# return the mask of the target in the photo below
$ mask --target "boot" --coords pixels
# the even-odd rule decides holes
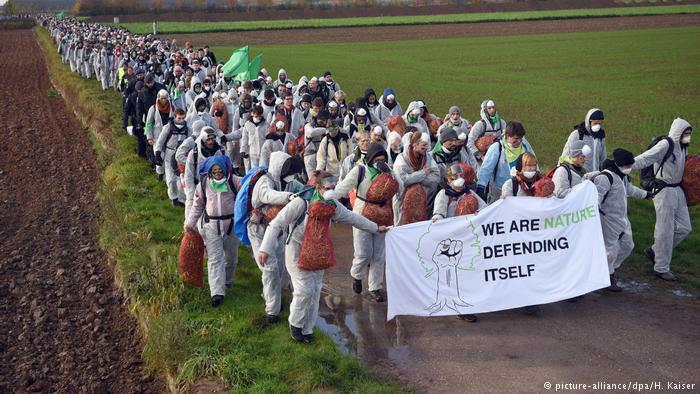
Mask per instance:
[[[644,252],[648,259],[651,261],[652,265],[655,265],[655,253],[652,247],[647,247]]]
[[[614,274],[612,274],[610,275],[610,279],[611,285],[608,287],[604,289],[611,292],[622,292],[623,289],[618,285],[615,277]]]
[[[663,280],[673,282],[677,281],[678,279],[671,271],[662,273],[655,271],[654,273],[656,277],[657,277]]]
[[[265,317],[265,320],[267,324],[275,324],[279,322],[280,321],[278,316],[276,315],[267,314]]]
[[[164,181],[163,180],[164,175],[162,174],[158,174],[157,176],[157,180],[160,182]]]
[[[358,279],[353,279],[353,283],[352,285],[353,291],[357,294],[361,294],[362,292],[362,281]]]
[[[462,320],[465,320],[472,323],[475,322],[477,322],[478,318],[476,315],[472,314],[461,314],[457,316],[459,317],[458,318]]]
[[[309,335],[304,335],[304,342],[307,343],[313,343],[315,340],[315,338],[313,334],[307,334]]]
[[[371,291],[371,293],[373,297],[376,302],[380,303],[384,302],[384,298],[381,292],[381,290],[373,290],[375,291]]]
[[[177,199],[173,199],[172,201],[172,205],[175,207],[185,207],[185,204],[181,202]]]
[[[216,295],[211,298],[211,306],[215,308],[217,308],[223,302],[224,296],[222,295]]]
[[[306,342],[306,338],[302,333],[302,329],[294,326],[290,325],[291,336],[293,340],[303,343],[307,343],[309,342]]]

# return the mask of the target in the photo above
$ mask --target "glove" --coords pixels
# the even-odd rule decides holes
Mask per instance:
[[[483,185],[479,185],[476,190],[477,195],[483,200],[485,201],[487,200],[486,191],[485,187]]]
[[[249,158],[249,154],[247,153],[242,153],[241,157],[245,159]]]
[[[293,193],[288,196],[288,201],[290,201],[290,202],[294,200],[294,199],[298,197],[298,193]]]
[[[221,144],[224,144],[228,142],[228,140],[226,136],[225,135],[220,137]]]
[[[441,219],[441,216],[439,215],[434,215],[431,219],[432,222],[435,222]]]
[[[155,152],[155,164],[161,166],[163,165],[162,153],[160,151],[156,151],[158,152]]]
[[[645,199],[649,200],[653,199],[653,198],[655,194],[656,193],[648,192],[647,191]]]

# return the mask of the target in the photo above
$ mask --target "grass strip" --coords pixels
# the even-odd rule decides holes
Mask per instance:
[[[684,5],[605,8],[504,12],[447,14],[410,16],[362,17],[347,18],[301,19],[248,21],[226,21],[212,22],[200,21],[188,22],[162,21],[158,22],[158,34],[217,32],[292,29],[356,27],[411,25],[468,23],[501,22],[585,18],[592,18],[634,16],[667,15],[692,14],[700,13],[700,4]],[[117,24],[136,34],[147,34],[152,32],[152,22],[135,22]]]
[[[50,78],[92,137],[102,173],[99,188],[99,199],[101,207],[100,244],[115,268],[117,280],[130,302],[131,310],[139,320],[146,342],[143,356],[148,370],[166,375],[170,391],[182,392],[201,379],[219,380],[234,391],[249,392],[296,392],[331,391],[372,393],[395,392],[396,388],[378,382],[353,357],[339,353],[330,339],[322,334],[313,346],[299,345],[291,341],[287,325],[283,323],[266,328],[259,318],[264,314],[259,271],[248,253],[241,249],[235,285],[229,292],[223,305],[216,309],[210,308],[208,289],[197,290],[184,285],[176,273],[177,250],[182,231],[183,212],[170,206],[163,183],[158,183],[144,160],[135,155],[135,140],[121,129],[120,96],[112,90],[103,91],[96,80],[85,80],[62,63],[50,37],[44,28],[35,28],[36,35],[45,56]],[[287,314],[280,316],[286,321]]]

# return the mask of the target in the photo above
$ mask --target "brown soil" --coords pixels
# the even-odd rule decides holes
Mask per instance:
[[[593,292],[577,303],[561,302],[543,305],[541,316],[528,316],[520,309],[481,314],[477,323],[470,323],[455,317],[426,318],[402,316],[386,322],[386,304],[372,301],[365,290],[362,295],[354,295],[349,274],[353,255],[351,227],[337,224],[332,231],[338,265],[325,273],[318,327],[331,335],[342,351],[355,355],[373,372],[390,381],[397,381],[412,387],[418,392],[443,393],[488,393],[492,392],[525,393],[554,391],[557,383],[589,384],[599,383],[659,382],[660,389],[631,388],[616,390],[603,388],[600,392],[643,392],[668,390],[668,381],[695,384],[691,391],[697,391],[700,381],[697,372],[700,368],[700,330],[700,302],[694,297],[676,296],[670,291],[679,288],[644,273],[634,280],[635,274],[621,270],[622,293]],[[551,390],[546,389],[545,382],[552,383]]]
[[[651,28],[664,28],[686,26],[700,26],[700,14],[695,14],[682,15],[622,17],[604,18],[502,22],[426,25],[389,26],[344,28],[306,29],[263,31],[183,34],[170,35],[181,43],[189,41],[198,46],[207,44],[213,46],[324,43],[357,42],[359,36],[364,41],[386,41],[416,39],[437,39],[463,37],[540,34],[571,32],[606,31]]]
[[[114,284],[113,272],[97,243],[100,209],[96,200],[96,190],[99,178],[95,154],[86,131],[81,128],[61,97],[48,94],[52,88],[41,51],[30,29],[0,31],[0,68],[12,71],[13,75],[1,84],[0,128],[6,137],[0,164],[0,305],[0,392],[131,393],[165,391],[163,382],[143,370],[141,358],[141,339],[135,319],[127,311],[125,299]]]
[[[172,12],[156,14],[150,13],[145,13],[133,15],[120,15],[120,22],[149,22],[154,20],[163,21],[218,21],[241,20],[275,20],[298,19],[363,17],[370,16],[403,16],[487,12],[518,11],[595,8],[621,7],[625,5],[612,0],[485,0],[483,1],[469,1],[470,4],[456,5],[408,6],[362,7],[350,7],[331,9],[315,9],[311,8],[284,10],[256,10],[252,7],[235,12]],[[89,18],[90,22],[113,22],[113,15],[102,15]],[[652,3],[643,2],[627,5],[627,7],[644,6],[669,5],[663,2]],[[685,0],[683,4],[699,3],[700,0]]]

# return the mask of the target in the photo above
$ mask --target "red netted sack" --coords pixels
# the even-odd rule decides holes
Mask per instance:
[[[496,135],[486,135],[477,139],[475,145],[482,155],[485,155],[487,151],[491,144],[492,144],[497,140],[498,136]]]
[[[279,213],[284,207],[284,205],[273,205],[269,206],[266,212],[266,216],[268,221],[270,221],[274,220]]]
[[[427,220],[427,193],[421,184],[417,183],[406,187],[403,197],[402,210],[402,217],[401,224],[407,224]]]
[[[398,192],[399,185],[396,179],[389,173],[382,173],[375,178],[366,193],[365,199],[374,202],[383,202],[383,204],[377,204],[366,201],[362,211],[362,215],[379,225],[389,226],[393,225],[393,213],[391,199]]]
[[[463,177],[465,181],[465,184],[469,185],[474,183],[475,178],[476,174],[474,169],[472,166],[467,163],[459,162],[459,164],[463,171]]]
[[[542,177],[537,181],[533,184],[534,192],[533,196],[538,197],[549,197],[553,194],[555,186],[551,178],[547,177]]]
[[[437,117],[433,117],[435,118],[432,118],[428,125],[431,133],[433,135],[437,135],[437,131],[441,125],[442,124],[438,118]]]
[[[682,181],[682,186],[684,190],[688,206],[693,206],[700,203],[700,156],[692,155],[686,158],[684,174]]]
[[[205,251],[203,238],[198,232],[192,231],[187,231],[184,235],[180,246],[178,258],[179,260],[177,271],[185,280],[189,284],[197,288],[202,288],[203,284],[204,251]]]
[[[463,195],[458,199],[455,212],[455,216],[460,216],[473,214],[477,212],[479,205],[478,201],[476,197],[470,193]]]
[[[214,120],[219,128],[223,133],[227,133],[229,124],[227,106],[220,100],[216,100],[212,105],[213,113],[219,112],[223,115],[219,116],[213,115]]]
[[[390,131],[394,131],[398,133],[402,136],[404,135],[406,127],[406,123],[402,116],[398,115],[393,115],[388,118],[387,123],[387,127]]]
[[[304,231],[304,236],[297,265],[300,269],[309,270],[322,270],[332,267],[336,265],[333,246],[330,234],[330,220],[335,214],[335,205],[321,201],[316,201],[311,203],[308,209],[308,215]]]

